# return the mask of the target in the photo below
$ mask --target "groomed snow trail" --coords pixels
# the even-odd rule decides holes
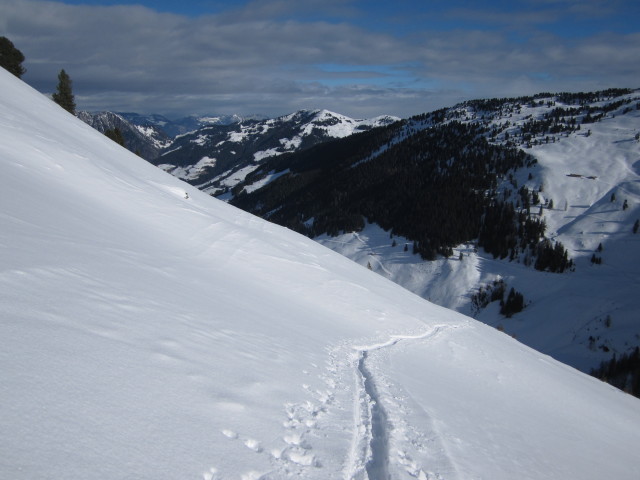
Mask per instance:
[[[444,452],[434,432],[419,432],[414,430],[407,419],[407,407],[399,396],[386,391],[384,395],[380,393],[384,383],[379,370],[368,366],[370,355],[383,352],[405,342],[424,342],[452,326],[449,325],[436,325],[429,331],[417,336],[392,336],[388,342],[366,346],[353,346],[356,353],[356,396],[354,408],[355,434],[350,455],[348,467],[345,472],[345,478],[351,480],[389,480],[397,478],[417,478],[423,480],[443,478],[439,473],[430,472],[430,466],[438,470],[442,465],[450,474],[452,470],[448,456],[437,460],[437,466],[423,465],[411,459],[402,444],[418,445],[423,451],[426,443],[437,444],[437,452],[432,452],[426,457],[433,458]],[[400,428],[396,428],[395,422],[405,424]],[[428,418],[423,409],[419,414]],[[404,438],[398,438],[402,432]],[[391,458],[392,449],[395,456]],[[424,440],[428,435],[430,440]]]
[[[381,403],[379,396],[372,374],[368,370],[365,364],[368,355],[368,351],[362,351],[358,365],[358,370],[362,378],[365,393],[369,399],[369,411],[368,413],[370,425],[370,455],[365,466],[367,474],[370,480],[387,480],[389,477],[388,465],[389,459],[389,437],[388,418],[384,408]]]

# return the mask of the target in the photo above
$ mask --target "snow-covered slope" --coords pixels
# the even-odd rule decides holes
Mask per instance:
[[[0,478],[103,479],[366,479],[385,478],[498,479],[639,478],[640,401],[534,351],[494,329],[432,304],[308,239],[237,210],[168,175],[108,140],[8,73],[0,69],[0,428]]]

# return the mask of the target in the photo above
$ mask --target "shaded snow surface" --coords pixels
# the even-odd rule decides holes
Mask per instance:
[[[412,479],[637,479],[640,475],[640,401],[556,362],[467,317],[432,304],[310,240],[232,208],[165,173],[108,140],[0,68],[0,406],[0,479],[243,479]]]

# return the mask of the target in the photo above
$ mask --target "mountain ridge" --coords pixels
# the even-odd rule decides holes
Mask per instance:
[[[266,158],[288,152],[304,149],[333,138],[342,138],[356,132],[395,122],[398,118],[384,115],[368,119],[357,120],[326,110],[302,110],[274,118],[267,118],[257,115],[243,117],[238,115],[214,116],[191,116],[173,121],[161,115],[141,115],[133,113],[100,112],[96,113],[79,112],[78,117],[101,132],[118,128],[121,132],[127,148],[138,153],[145,159],[178,177],[214,195],[225,193],[231,189]]]
[[[356,131],[369,130],[377,125],[395,122],[395,117],[383,116],[365,120],[357,120],[325,110],[302,110],[273,119],[245,121],[222,126],[209,126],[178,137],[153,163],[167,171],[213,195],[218,195],[228,192],[249,173],[257,168],[267,158],[283,154],[287,152],[303,150],[333,138],[342,138]]]

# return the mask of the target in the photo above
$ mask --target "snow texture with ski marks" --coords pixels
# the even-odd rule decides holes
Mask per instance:
[[[372,479],[386,477],[401,479],[494,479],[639,478],[640,466],[636,448],[640,439],[639,401],[561,364],[472,319],[430,303],[312,241],[224,204],[154,167],[99,134],[14,77],[0,69],[0,367],[0,478],[122,479]]]

